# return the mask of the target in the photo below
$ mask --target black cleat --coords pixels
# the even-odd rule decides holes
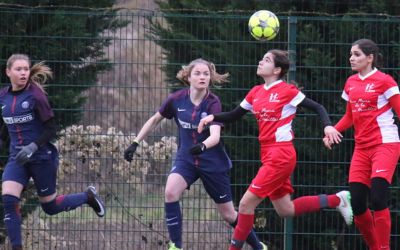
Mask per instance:
[[[94,210],[98,217],[104,217],[106,212],[105,207],[103,202],[97,194],[96,190],[94,186],[88,186],[86,192],[88,196],[88,199],[87,204]]]

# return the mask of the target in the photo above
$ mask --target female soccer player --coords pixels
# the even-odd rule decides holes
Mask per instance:
[[[220,140],[221,123],[210,123],[209,130],[199,133],[197,131],[197,126],[201,118],[209,114],[221,112],[221,104],[219,98],[208,90],[210,83],[220,83],[227,82],[228,74],[217,74],[214,64],[202,59],[196,59],[188,65],[183,67],[177,74],[177,78],[190,87],[176,91],[166,99],[158,111],[145,123],[134,141],[124,153],[124,158],[130,162],[133,158],[133,154],[141,141],[165,118],[169,119],[174,118],[179,130],[179,146],[175,161],[167,180],[165,191],[165,217],[170,239],[169,250],[182,249],[182,215],[179,200],[183,191],[191,186],[200,177],[209,196],[213,199],[222,218],[235,228],[237,221],[237,213],[233,207],[229,173],[231,166],[231,162]],[[267,249],[266,245],[259,241],[251,227],[246,241],[255,249]]]
[[[282,217],[291,217],[317,211],[323,208],[337,208],[344,218],[347,224],[352,224],[352,211],[350,205],[350,195],[348,191],[344,191],[331,195],[307,196],[301,197],[292,201],[290,195],[294,191],[290,181],[290,176],[294,170],[296,163],[296,152],[292,143],[293,137],[291,125],[296,113],[297,106],[308,108],[319,114],[323,123],[325,135],[332,141],[336,143],[340,142],[341,135],[332,125],[324,107],[308,98],[293,85],[281,80],[289,69],[289,60],[287,52],[279,50],[269,50],[259,62],[256,74],[263,78],[265,83],[253,87],[239,106],[229,112],[208,115],[200,121],[198,131],[202,131],[205,125],[215,122],[229,122],[237,120],[249,111],[253,112],[257,120],[259,128],[259,140],[261,148],[261,157],[262,165],[240,202],[238,224],[235,228],[231,243],[230,250],[241,249],[244,241],[253,225],[255,209],[265,197],[269,197],[278,215]]]
[[[56,195],[56,180],[58,164],[58,151],[50,141],[56,136],[56,129],[53,113],[42,85],[52,74],[51,69],[41,62],[32,66],[28,55],[14,54],[7,60],[6,73],[12,83],[8,86],[0,89],[0,102],[2,119],[0,120],[2,128],[0,138],[10,137],[9,158],[4,170],[2,178],[2,200],[4,208],[4,221],[13,250],[22,249],[21,229],[20,198],[23,189],[31,177],[34,181],[41,206],[45,213],[53,215],[63,211],[68,211],[87,203],[99,217],[105,216],[105,209],[103,203],[97,195],[94,186],[89,186],[85,192],[67,195]],[[0,140],[0,145],[5,144]]]
[[[354,213],[354,221],[370,250],[385,249],[390,249],[391,216],[388,206],[389,194],[389,187],[399,158],[400,148],[398,128],[394,123],[392,108],[400,116],[400,98],[398,85],[392,77],[378,70],[382,60],[382,56],[377,45],[369,39],[360,39],[353,43],[350,52],[350,60],[351,70],[358,72],[348,78],[344,87],[342,98],[347,101],[346,112],[339,122],[335,125],[336,129],[341,132],[353,126],[355,133],[355,147],[350,165],[349,180],[350,192],[352,198],[351,202]],[[332,141],[324,137],[324,142],[327,147],[331,148]],[[373,215],[368,207],[368,199],[374,212]]]

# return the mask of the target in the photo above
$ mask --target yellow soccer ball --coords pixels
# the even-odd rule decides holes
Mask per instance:
[[[271,40],[276,37],[279,31],[279,25],[280,27],[279,21],[275,14],[267,10],[260,10],[256,12],[250,17],[248,24],[250,34],[256,39],[259,40]]]

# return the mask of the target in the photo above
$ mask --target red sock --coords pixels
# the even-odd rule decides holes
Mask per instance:
[[[340,202],[340,198],[335,194],[333,195],[329,195],[327,196],[328,202],[328,207],[331,208],[337,208],[335,207],[339,206]]]
[[[316,196],[303,196],[293,200],[295,212],[295,216],[299,216],[303,214],[308,213],[319,211],[322,208],[334,208],[338,206],[340,202],[340,200],[338,196],[334,195],[320,195]]]
[[[375,235],[378,243],[379,249],[390,249],[390,241],[391,225],[391,221],[390,212],[388,208],[382,210],[374,212],[375,231]]]
[[[373,250],[378,249],[377,244],[377,238],[376,240],[375,234],[374,223],[371,211],[368,208],[367,210],[364,214],[354,216],[354,222],[356,226],[362,235],[370,250]]]
[[[239,213],[238,216],[238,222],[234,230],[232,242],[237,242],[236,246],[231,244],[229,250],[240,250],[242,245],[246,240],[249,234],[252,229],[254,222],[254,214],[243,214]]]

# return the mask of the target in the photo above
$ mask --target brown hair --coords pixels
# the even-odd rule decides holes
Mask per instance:
[[[372,66],[377,68],[382,67],[383,61],[383,56],[380,52],[379,54],[379,48],[376,43],[369,39],[363,38],[353,42],[352,46],[358,45],[361,51],[367,56],[372,54],[373,55],[373,59]]]
[[[274,58],[273,57],[275,67],[280,67],[281,69],[281,71],[279,75],[279,78],[283,78],[285,76],[289,69],[290,63],[289,57],[289,53],[286,51],[275,49],[271,50],[270,50],[267,52],[273,54]]]
[[[177,73],[176,77],[186,85],[190,85],[188,79],[194,66],[198,64],[203,64],[207,65],[210,71],[210,82],[213,83],[222,84],[220,83],[228,82],[229,73],[221,74],[217,72],[214,64],[206,60],[199,58],[192,61],[187,65],[182,66],[182,69]]]
[[[29,78],[30,82],[31,82],[37,86],[45,93],[46,93],[44,89],[44,85],[47,80],[53,77],[53,74],[50,68],[46,65],[45,65],[43,61],[35,64],[31,67],[31,62],[29,56],[28,56],[24,54],[13,54],[8,58],[7,63],[7,69],[11,69],[13,65],[16,60],[24,60],[28,62],[30,69],[30,73]]]

